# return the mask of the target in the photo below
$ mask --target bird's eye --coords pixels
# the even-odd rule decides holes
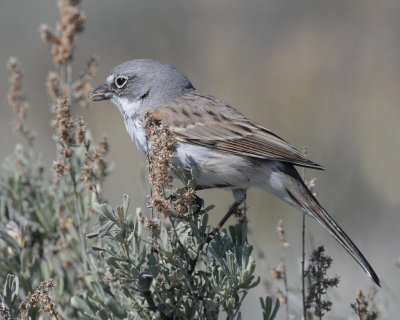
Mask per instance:
[[[120,90],[123,86],[124,87],[128,80],[126,77],[120,76],[115,79],[115,84]]]

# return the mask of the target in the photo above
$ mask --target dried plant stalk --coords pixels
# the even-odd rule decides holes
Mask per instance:
[[[331,266],[333,261],[331,257],[325,255],[324,253],[325,249],[322,245],[313,251],[310,261],[309,273],[310,273],[311,284],[308,290],[308,295],[306,299],[306,309],[314,308],[314,314],[321,319],[325,314],[325,313],[330,311],[332,306],[332,302],[328,300],[323,300],[323,295],[325,295],[329,287],[337,287],[339,281],[339,277],[337,276],[330,278],[327,277],[327,271]]]
[[[64,0],[59,0],[60,17],[61,17],[56,27],[56,33],[49,26],[45,25],[41,26],[42,40],[51,45],[51,49],[50,51],[53,57],[53,61],[59,66],[64,65],[73,58],[73,43],[76,35],[84,30],[83,28],[86,17],[83,12],[81,12],[77,6],[82,1]]]
[[[23,305],[25,312],[22,312],[22,320],[26,319],[27,320],[29,319],[28,313],[29,309],[39,307],[41,312],[42,311],[48,314],[53,316],[58,319],[56,310],[55,309],[55,304],[52,299],[50,292],[54,287],[53,279],[49,279],[40,283],[37,289],[33,293],[28,295],[25,299]]]
[[[146,157],[148,162],[149,180],[151,188],[151,194],[149,198],[149,205],[155,208],[160,213],[167,217],[172,211],[172,206],[171,202],[165,199],[163,187],[169,182],[168,172],[171,168],[170,160],[174,157],[176,151],[175,138],[171,131],[165,126],[149,112],[146,112],[143,118],[143,122],[145,129],[145,133],[148,144]]]
[[[369,310],[370,306],[370,304],[373,300],[376,293],[376,288],[372,288],[370,292],[369,291],[366,297],[361,290],[358,290],[357,294],[356,301],[355,303],[350,304],[350,306],[353,311],[359,318],[359,320],[374,320],[378,319],[378,315],[376,312]]]
[[[8,69],[12,71],[12,75],[10,79],[10,85],[8,95],[8,99],[10,106],[12,106],[17,115],[17,119],[13,123],[14,131],[22,134],[26,140],[29,146],[32,147],[35,136],[34,132],[29,131],[25,123],[27,111],[29,105],[26,101],[25,97],[21,91],[22,85],[23,71],[21,66],[16,57],[10,57],[7,65]]]
[[[285,239],[285,232],[283,226],[283,220],[279,220],[276,228],[278,239],[281,243],[282,251],[279,266],[272,266],[272,275],[274,279],[283,281],[284,288],[284,292],[277,286],[277,293],[279,300],[281,304],[285,303],[286,313],[286,319],[289,319],[289,303],[288,294],[289,292],[287,274],[286,270],[285,253],[285,249],[290,246],[289,242]]]

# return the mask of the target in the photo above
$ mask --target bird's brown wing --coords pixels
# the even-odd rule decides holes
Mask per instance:
[[[174,133],[179,141],[185,142],[211,148],[218,150],[249,157],[287,162],[295,165],[319,169],[323,169],[323,167],[309,160],[300,152],[269,130],[263,127],[258,125],[224,102],[213,97],[196,91],[192,91],[156,110],[153,114]]]

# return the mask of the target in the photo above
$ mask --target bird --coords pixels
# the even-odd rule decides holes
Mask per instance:
[[[171,162],[186,170],[195,169],[197,177],[197,189],[220,188],[230,190],[233,195],[234,202],[226,214],[214,230],[218,231],[246,198],[246,191],[253,187],[262,189],[275,195],[304,214],[313,218],[325,228],[348,252],[376,284],[380,287],[380,280],[368,261],[349,237],[320,204],[304,183],[295,166],[323,170],[322,166],[312,161],[284,140],[270,130],[256,123],[225,102],[195,89],[190,80],[182,73],[172,66],[150,59],[137,59],[122,63],[113,69],[107,77],[105,82],[91,92],[89,96],[92,101],[110,100],[119,110],[122,116],[128,133],[141,152],[146,153],[147,145],[143,117],[147,112],[151,112],[173,135],[176,141],[176,152]]]

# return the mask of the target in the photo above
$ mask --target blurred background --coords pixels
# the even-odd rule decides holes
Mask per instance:
[[[383,1],[275,0],[132,1],[126,0],[101,1],[85,0],[82,5],[88,18],[85,31],[77,39],[74,66],[75,75],[80,71],[89,57],[95,53],[101,60],[93,86],[101,84],[111,69],[124,61],[139,58],[153,58],[172,65],[187,75],[197,89],[214,95],[226,101],[254,120],[272,130],[300,150],[306,146],[312,160],[325,166],[325,172],[306,170],[306,178],[317,177],[318,199],[350,236],[365,255],[384,283],[376,300],[385,310],[384,319],[399,313],[400,271],[396,264],[400,251],[399,143],[400,129],[400,2],[392,0]],[[51,117],[45,84],[48,71],[54,67],[45,44],[40,41],[39,27],[41,23],[54,24],[58,18],[58,9],[55,0],[15,1],[0,1],[0,134],[1,140],[0,161],[9,155],[20,138],[12,132],[13,113],[7,102],[8,78],[6,63],[10,54],[18,57],[25,71],[23,87],[31,107],[28,111],[28,126],[37,132],[36,146],[43,154],[43,161],[49,168],[55,155],[55,146],[52,139]],[[300,309],[301,214],[275,197],[253,189],[248,194],[250,242],[256,246],[255,258],[260,249],[266,257],[258,260],[258,271],[262,279],[271,279],[271,266],[279,262],[281,251],[275,229],[278,220],[283,219],[287,239],[291,245],[286,251],[289,285],[295,295],[290,297],[291,313],[298,314]],[[109,160],[115,163],[115,170],[106,182],[104,196],[114,205],[120,202],[123,193],[129,194],[137,207],[145,204],[146,190],[143,186],[144,160],[126,133],[120,113],[108,102],[94,103],[89,109],[75,108],[75,113],[84,115],[95,140],[106,132],[111,146]],[[322,244],[334,260],[331,275],[339,274],[341,281],[338,289],[330,291],[335,305],[327,319],[348,319],[351,315],[349,304],[354,301],[358,287],[366,292],[373,283],[348,254],[315,222],[307,218],[307,252]],[[216,203],[212,218],[214,224],[224,214],[233,198],[223,190],[202,192],[207,204]],[[265,286],[259,286],[246,301],[243,309],[246,319],[260,319],[259,296],[266,296]]]

